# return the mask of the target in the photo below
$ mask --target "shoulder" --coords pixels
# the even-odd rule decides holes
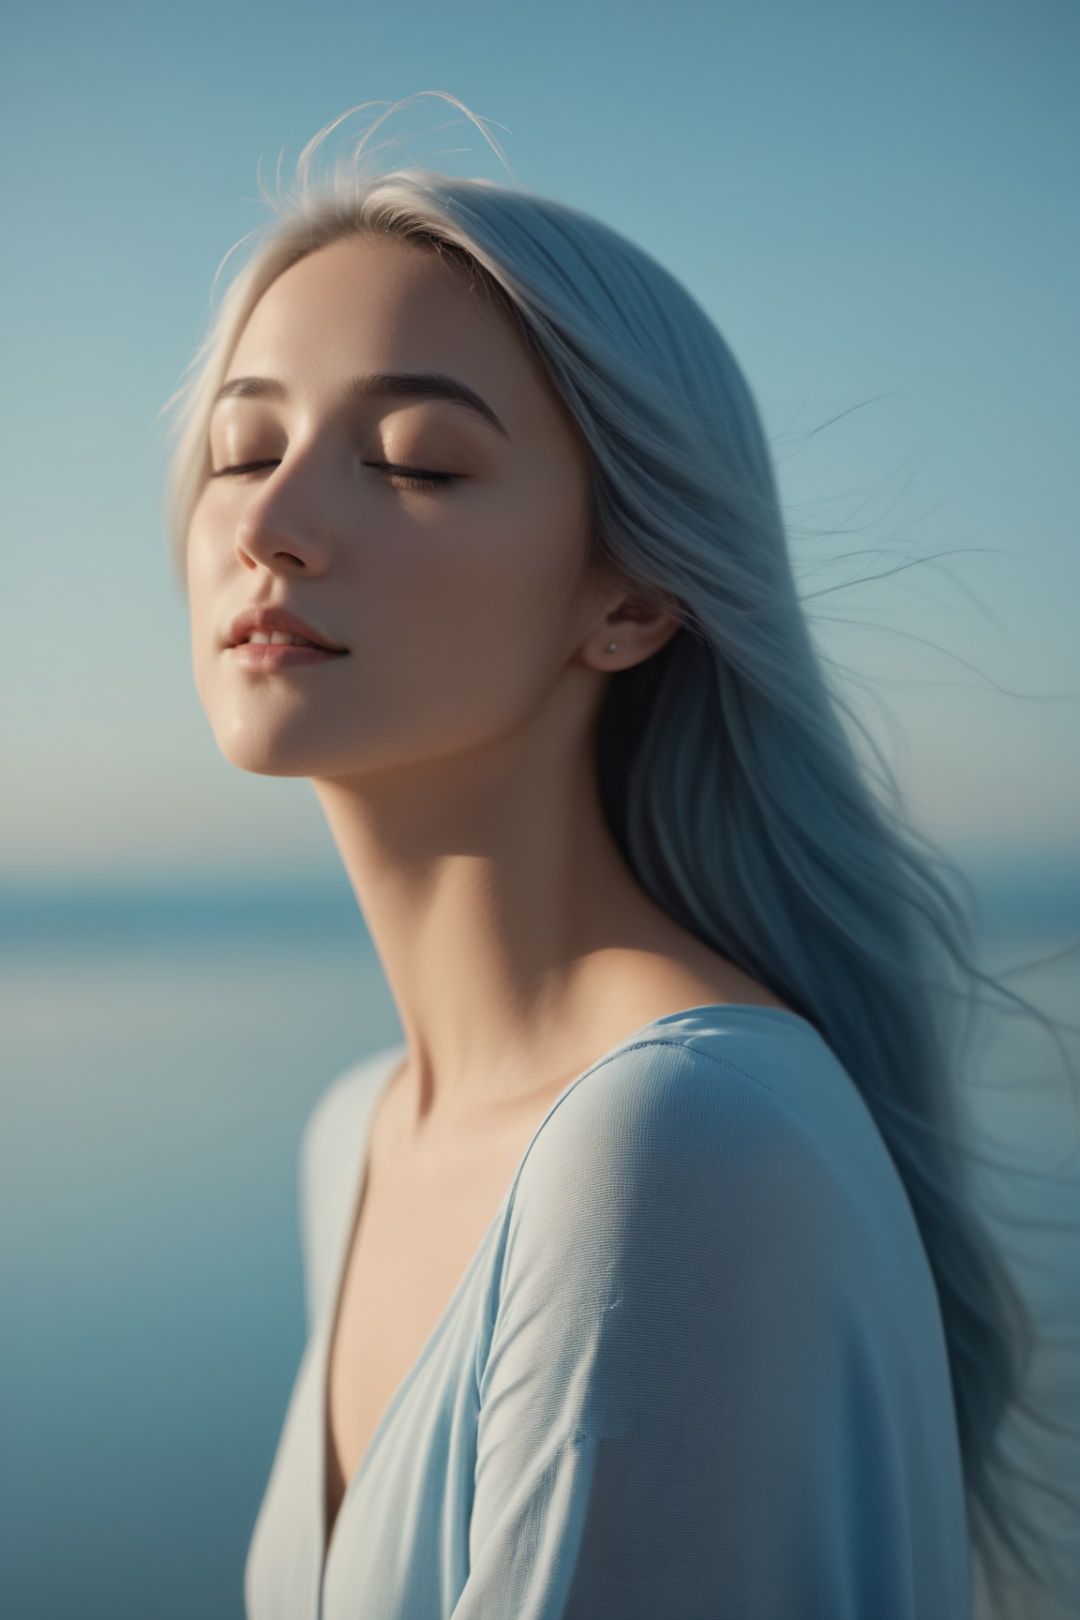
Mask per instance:
[[[652,1310],[671,1311],[673,1297],[747,1311],[750,1298],[782,1330],[795,1316],[807,1318],[843,1293],[866,1293],[866,1280],[880,1270],[882,1236],[887,1242],[895,1227],[869,1219],[857,1170],[854,1176],[843,1152],[844,1106],[828,1096],[841,1087],[810,1033],[704,1039],[658,1034],[615,1052],[581,1076],[548,1113],[518,1169],[504,1217],[495,1283],[502,1310],[539,1292],[574,1312],[593,1313],[636,1297],[644,1321]],[[808,1091],[805,1100],[792,1099],[800,1073]]]
[[[584,1355],[589,1367],[589,1424],[615,1435],[630,1425],[678,1424],[699,1373],[702,1400],[717,1379],[751,1394],[791,1374],[787,1363],[796,1340],[811,1367],[820,1367],[853,1321],[875,1306],[881,1262],[829,1125],[827,1108],[793,1105],[783,1075],[790,1065],[810,1078],[818,1058],[810,1034],[743,1036],[732,1027],[731,1043],[656,1033],[603,1059],[563,1093],[534,1136],[511,1191],[492,1279],[489,1330],[479,1357],[482,1399],[526,1357],[530,1365],[566,1332],[567,1379],[583,1375],[573,1358]]]
[[[929,1332],[936,1311],[926,1253],[905,1186],[856,1082],[810,1025],[725,1023],[720,1008],[715,1024],[673,1022],[603,1059],[563,1094],[541,1125],[519,1167],[504,1220],[499,1281],[507,1290],[529,1272],[546,1279],[553,1294],[579,1284],[583,1298],[601,1295],[608,1284],[635,1277],[644,1296],[661,1302],[676,1277],[702,1301],[707,1297],[749,1300],[779,1328],[793,1320],[833,1325],[847,1310],[871,1310],[901,1333],[924,1321]]]
[[[825,1042],[807,1024],[726,1022],[718,1008],[713,1023],[672,1024],[616,1051],[589,1070],[558,1100],[532,1141],[520,1169],[518,1197],[555,1196],[589,1177],[600,1178],[607,1193],[616,1185],[623,1200],[649,1192],[702,1189],[714,1206],[740,1196],[760,1201],[781,1192],[789,1203],[800,1196],[818,1204],[826,1191],[837,1204],[845,1202],[845,1167],[856,1138],[872,1153],[874,1128],[855,1086]]]

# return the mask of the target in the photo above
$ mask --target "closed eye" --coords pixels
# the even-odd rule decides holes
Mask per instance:
[[[407,468],[384,462],[363,464],[393,475],[389,480],[394,487],[410,489],[430,489],[447,486],[465,475],[428,472],[421,469]],[[224,467],[211,472],[210,477],[238,476],[265,466],[273,466],[278,464],[276,460],[270,459]]]

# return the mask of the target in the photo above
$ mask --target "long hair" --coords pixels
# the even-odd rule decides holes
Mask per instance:
[[[591,462],[591,565],[677,613],[680,628],[655,656],[610,677],[598,719],[594,753],[603,814],[623,857],[648,895],[693,934],[776,992],[821,1032],[860,1089],[901,1176],[933,1271],[947,1344],[974,1554],[1000,1604],[1007,1562],[1049,1591],[1051,1544],[1021,1508],[1022,1483],[1074,1510],[1065,1491],[1007,1456],[1004,1419],[1021,1410],[1048,1432],[1068,1427],[1039,1409],[1027,1387],[1038,1338],[1032,1313],[978,1206],[974,1169],[995,1162],[979,1149],[965,1081],[983,989],[1010,1001],[1047,1027],[1063,1053],[1056,1022],[975,962],[972,885],[911,821],[891,770],[814,641],[793,573],[770,454],[752,393],[722,335],[687,290],[643,250],[588,214],[521,189],[412,167],[378,174],[339,164],[330,186],[309,181],[310,158],[340,118],[303,149],[292,194],[268,199],[278,216],[228,290],[178,392],[167,509],[176,576],[185,595],[185,548],[191,516],[210,469],[207,424],[212,401],[246,320],[265,289],[301,257],[354,232],[400,237],[465,270],[501,307],[581,431]]]

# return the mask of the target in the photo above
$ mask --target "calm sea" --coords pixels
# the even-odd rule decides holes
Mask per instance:
[[[359,1057],[400,1038],[400,1023],[351,894],[185,892],[129,895],[0,893],[4,1077],[0,1157],[3,1243],[2,1613],[19,1620],[240,1620],[244,1559],[304,1338],[296,1199],[296,1147],[306,1113],[330,1079]],[[1070,1093],[1052,1043],[1029,1027],[996,1031],[978,1104],[990,1151],[996,1143],[1057,1180],[986,1182],[1002,1207],[1059,1225],[1009,1237],[1048,1335],[1039,1375],[1057,1409],[1080,1421],[1080,1099]],[[1050,876],[1000,875],[982,888],[984,966],[996,969],[1080,941],[1080,861]],[[1006,981],[1048,1013],[1080,1021],[1080,950]],[[1054,1474],[1080,1494],[1080,1447],[1053,1452]],[[1031,1076],[1022,1098],[998,1084],[1016,1071]]]

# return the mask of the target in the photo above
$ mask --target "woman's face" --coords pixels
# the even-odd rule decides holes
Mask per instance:
[[[539,376],[508,320],[459,269],[399,240],[355,236],[319,249],[284,272],[261,297],[238,340],[225,376],[271,379],[274,397],[222,397],[210,419],[209,446],[213,470],[266,462],[240,474],[209,477],[194,512],[188,535],[187,574],[196,685],[219,746],[230,762],[247,771],[284,776],[337,777],[430,760],[494,741],[526,720],[597,627],[598,600],[585,573],[588,476],[583,441]],[[270,671],[247,668],[227,647],[232,618],[249,604],[287,606],[347,654],[337,658]],[[445,399],[356,392],[356,381],[376,373],[442,374],[472,389],[501,422]],[[422,473],[455,474],[452,483],[409,489],[384,463]]]

